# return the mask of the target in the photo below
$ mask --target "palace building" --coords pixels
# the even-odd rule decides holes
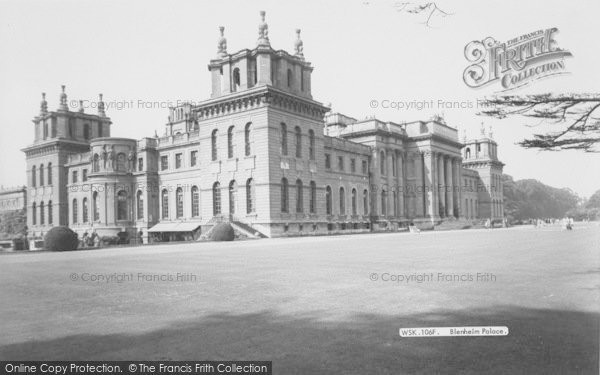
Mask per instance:
[[[212,80],[212,96],[203,102],[170,108],[165,137],[152,136],[136,140],[111,136],[112,124],[100,95],[96,114],[69,110],[64,85],[58,109],[50,112],[43,93],[40,112],[34,119],[34,142],[24,150],[27,162],[27,209],[29,238],[39,238],[53,226],[66,225],[79,233],[95,231],[102,236],[125,232],[135,237],[141,231],[145,240],[196,239],[220,221],[229,221],[240,233],[267,237],[392,230],[409,225],[432,225],[454,220],[502,219],[503,215],[501,180],[503,164],[497,159],[497,145],[490,132],[482,131],[480,138],[459,140],[457,130],[438,117],[429,120],[405,123],[387,122],[372,118],[360,120],[335,112],[314,99],[311,87],[312,65],[305,58],[299,29],[294,44],[294,54],[270,46],[265,15],[262,11],[258,39],[255,48],[229,53],[222,26],[217,55],[207,64]]]

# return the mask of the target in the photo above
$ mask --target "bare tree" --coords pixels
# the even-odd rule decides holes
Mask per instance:
[[[600,94],[572,94],[566,95],[539,94],[535,95],[513,96],[500,96],[484,99],[481,105],[488,108],[477,114],[502,119],[519,115],[532,119],[540,119],[536,124],[530,124],[526,126],[534,127],[542,125],[549,125],[552,130],[548,130],[544,133],[532,135],[532,138],[523,140],[517,143],[525,148],[553,151],[567,150],[571,149],[582,150],[586,152],[600,152]]]
[[[420,4],[416,4],[413,2],[402,2],[398,1],[394,3],[394,6],[398,12],[404,12],[412,14],[425,14],[427,19],[423,22],[427,27],[431,27],[430,22],[434,16],[438,16],[445,17],[453,14],[443,10],[434,2],[428,2]]]

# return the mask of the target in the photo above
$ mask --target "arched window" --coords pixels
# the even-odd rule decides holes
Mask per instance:
[[[40,204],[40,224],[43,225],[45,224],[45,208],[43,200]]]
[[[316,197],[317,199],[316,193],[317,195],[316,188],[316,184],[313,180],[310,183],[310,196],[309,209],[311,214],[317,213],[316,212]]]
[[[386,173],[386,166],[385,155],[384,151],[381,151],[380,154],[380,171],[381,175],[385,175]]]
[[[83,223],[87,223],[88,221],[88,200],[87,198],[83,198],[82,203],[82,217]]]
[[[136,206],[137,210],[136,214],[137,220],[141,220],[144,219],[144,198],[142,190],[138,190],[136,194]]]
[[[245,156],[247,156],[251,155],[251,123],[247,123],[245,127],[244,135],[245,147]]]
[[[287,86],[291,88],[292,87],[293,79],[293,75],[291,69],[288,69],[287,72]]]
[[[127,193],[125,190],[120,190],[117,195],[117,220],[127,220],[129,215],[128,216]]]
[[[168,191],[167,189],[163,189],[161,194],[162,206],[162,219],[168,219],[169,217],[169,210],[168,195]]]
[[[289,192],[288,181],[286,178],[282,178],[281,183],[281,212],[285,213],[289,212]]]
[[[32,178],[32,187],[36,187],[36,182],[37,174],[36,166],[34,165],[31,170]]]
[[[193,186],[191,190],[191,209],[192,217],[196,217],[200,216],[199,207],[200,198],[199,195],[199,190],[197,186]]]
[[[77,224],[78,222],[78,201],[75,199],[73,199],[72,202],[72,222],[73,224]]]
[[[126,165],[126,157],[125,153],[118,153],[117,158],[117,171],[125,171],[127,170]]]
[[[368,215],[369,213],[369,204],[368,195],[368,191],[366,188],[363,192],[363,213],[364,215]]]
[[[180,187],[176,189],[176,218],[180,218],[183,217],[183,189]]]
[[[300,127],[296,126],[298,127],[295,127],[296,152],[296,156],[297,158],[301,158],[302,156],[302,136]]]
[[[42,186],[44,185],[44,166],[42,163],[39,168],[39,185]]]
[[[99,171],[99,167],[100,163],[99,164],[100,158],[98,154],[94,154],[93,159],[92,170],[93,172],[97,172]]]
[[[241,81],[240,76],[240,72],[239,68],[235,68],[233,71],[233,75],[234,91],[240,90],[239,89],[240,83]]]
[[[94,192],[92,196],[93,203],[92,201],[93,209],[93,220],[95,221],[99,221],[100,219],[100,210],[99,203],[98,192]]]
[[[217,160],[217,129],[215,129],[212,131],[211,138],[211,150],[212,160],[215,161]]]
[[[287,140],[287,127],[285,123],[281,123],[280,127],[281,143],[281,151],[282,155],[287,155],[288,153]]]
[[[357,190],[354,188],[353,188],[351,193],[352,205],[352,215],[357,215]]]
[[[345,215],[345,189],[342,187],[340,187],[339,192],[339,205],[340,215]]]
[[[233,158],[234,156],[234,145],[233,141],[234,131],[234,126],[230,126],[227,133],[228,156],[228,158]]]
[[[386,208],[387,202],[387,194],[386,190],[382,190],[381,195],[381,213],[384,217],[387,213],[387,206]]]
[[[465,150],[465,158],[468,159],[471,157],[471,151],[469,147],[468,146]]]
[[[52,163],[48,163],[47,170],[47,183],[48,185],[52,185],[53,184],[52,173]]]
[[[52,201],[50,200],[47,205],[48,210],[48,224],[53,224],[53,222]]]
[[[34,201],[32,204],[32,223],[33,225],[37,225],[37,211],[36,204]]]
[[[332,190],[330,186],[327,186],[326,189],[326,197],[325,195],[326,201],[326,213],[327,215],[331,215],[332,213]]]
[[[236,211],[237,199],[237,184],[235,180],[231,180],[229,186],[229,214],[231,215],[235,215]]]
[[[296,182],[296,212],[298,213],[302,213],[303,211],[303,184],[302,182],[299,178]]]
[[[315,158],[315,137],[314,132],[311,128],[308,133],[309,133],[309,156],[310,160],[314,160]]]
[[[213,215],[216,216],[221,214],[221,193],[220,186],[219,182],[215,182],[213,185]]]
[[[89,138],[90,140],[90,125],[88,124],[84,124],[84,139],[88,140]]]
[[[247,213],[249,214],[255,212],[255,192],[254,183],[252,178],[249,178],[246,183],[246,199]]]

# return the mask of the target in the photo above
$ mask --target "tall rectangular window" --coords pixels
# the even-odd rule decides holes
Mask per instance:
[[[77,183],[78,181],[78,174],[76,170],[75,170],[73,171],[72,172],[72,183]]]
[[[181,153],[177,153],[175,156],[175,168],[178,169],[182,167],[182,155]]]
[[[196,166],[197,162],[197,157],[198,151],[194,151],[196,150],[192,151],[191,150],[190,157],[190,166]]]
[[[352,173],[355,173],[356,171],[356,161],[353,157],[350,161],[350,168]]]
[[[164,155],[162,156],[161,157],[161,170],[163,170],[163,171],[168,169],[168,155]]]
[[[344,171],[344,157],[342,156],[338,156],[338,168],[340,171]]]
[[[139,159],[138,157],[138,171],[143,171],[144,162],[143,161],[144,159],[140,157]]]
[[[367,174],[368,172],[368,166],[367,161],[363,160],[362,163],[362,172],[363,174]]]
[[[87,181],[87,169],[83,169],[82,172],[82,181],[85,182]]]
[[[331,167],[331,158],[330,154],[325,154],[325,168],[330,169]]]

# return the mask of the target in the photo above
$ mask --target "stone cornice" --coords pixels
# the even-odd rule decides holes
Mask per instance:
[[[263,85],[251,89],[209,100],[193,107],[192,110],[196,115],[199,121],[215,118],[267,106],[281,109],[319,121],[322,121],[324,115],[329,109],[319,102],[290,94],[267,85]]]

